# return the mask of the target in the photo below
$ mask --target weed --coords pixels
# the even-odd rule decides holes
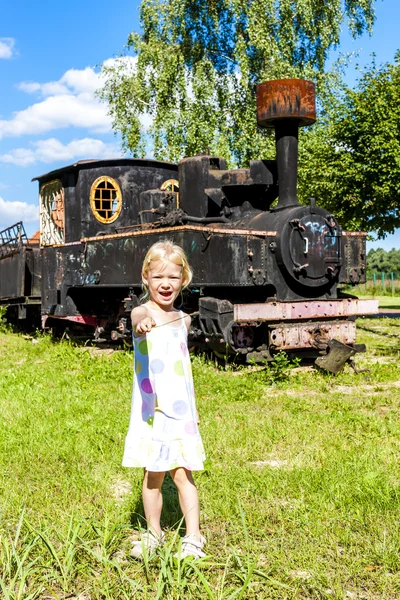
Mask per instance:
[[[274,355],[272,361],[265,361],[263,370],[259,371],[259,377],[265,384],[269,385],[284,384],[289,380],[292,369],[299,366],[301,362],[301,359],[296,357],[294,358],[289,357],[283,350]]]
[[[3,306],[0,306],[0,333],[5,333],[9,331],[10,331],[10,326],[6,319],[6,317],[7,307]]]

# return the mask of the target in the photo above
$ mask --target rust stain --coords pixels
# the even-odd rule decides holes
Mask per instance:
[[[297,121],[300,126],[310,125],[316,121],[315,84],[311,81],[296,79],[282,79],[269,81],[259,84],[256,89],[257,101],[257,122],[262,127],[274,127],[277,120],[286,119],[292,119]]]
[[[265,231],[249,229],[227,229],[219,227],[207,227],[192,225],[181,225],[183,226],[170,227],[166,227],[155,229],[154,228],[132,232],[112,234],[99,237],[82,238],[80,241],[81,243],[123,238],[148,236],[181,231],[196,231],[205,232],[211,234],[234,235],[262,237],[274,237],[277,235],[277,231]]]
[[[309,323],[305,324],[298,324],[289,326],[279,326],[270,331],[270,341],[276,349],[283,350],[292,350],[306,348],[315,348],[322,349],[326,347],[329,341],[333,338],[347,344],[353,344],[356,340],[356,326],[354,322],[350,321],[335,321],[331,322],[325,322],[313,323],[311,327]]]
[[[367,237],[368,234],[365,232],[356,232],[342,231],[342,235],[349,237]]]

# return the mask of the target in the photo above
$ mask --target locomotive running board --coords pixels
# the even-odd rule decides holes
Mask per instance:
[[[352,298],[347,298],[338,300],[317,300],[302,302],[272,302],[248,304],[234,304],[234,320],[237,322],[262,321],[303,320],[327,318],[374,315],[378,314],[378,300],[367,300]]]

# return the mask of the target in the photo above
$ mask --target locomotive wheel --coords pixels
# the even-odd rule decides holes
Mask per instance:
[[[239,325],[232,328],[232,340],[234,347],[239,348],[252,348],[254,345],[254,328],[247,326],[239,326]]]

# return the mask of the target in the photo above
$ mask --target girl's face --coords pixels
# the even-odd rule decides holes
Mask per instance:
[[[173,304],[181,289],[183,280],[182,267],[170,261],[166,262],[158,261],[152,261],[147,274],[147,278],[143,277],[143,282],[149,287],[150,299],[163,309],[172,309]]]

